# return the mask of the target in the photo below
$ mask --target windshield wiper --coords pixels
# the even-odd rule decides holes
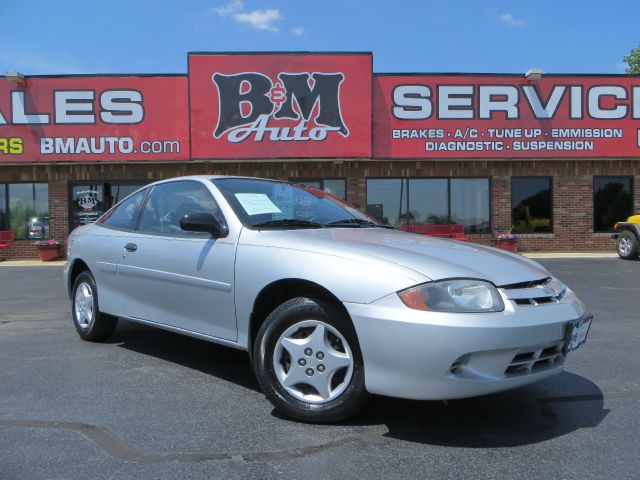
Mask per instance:
[[[372,227],[391,229],[395,229],[395,227],[391,225],[386,225],[378,224],[374,222],[362,219],[356,218],[350,218],[352,219],[347,219],[330,222],[325,225],[329,227],[338,226],[343,226],[347,227],[358,226],[359,228]]]
[[[272,220],[260,222],[251,226],[256,228],[265,227],[285,227],[308,228],[320,228],[323,226],[317,222],[313,222],[301,219],[275,219],[277,220]]]
[[[350,219],[346,219],[334,221],[327,223],[326,226],[356,226],[361,227],[378,226],[376,223],[366,220],[358,218],[352,218]]]

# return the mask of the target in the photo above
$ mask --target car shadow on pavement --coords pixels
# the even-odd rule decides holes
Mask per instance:
[[[260,389],[252,369],[248,354],[243,351],[152,327],[125,321],[120,319],[116,330],[106,343],[117,344],[122,348],[142,354],[147,355],[202,372],[258,392]]]
[[[388,429],[387,437],[413,442],[433,445],[478,448],[510,447],[537,443],[558,437],[580,429],[596,427],[606,416],[610,410],[604,408],[603,393],[596,384],[579,375],[565,372],[542,382],[506,392],[480,397],[445,402],[425,401],[412,401],[379,397],[373,397],[366,408],[355,418],[353,423],[385,424]]]
[[[385,437],[423,444],[475,448],[509,447],[532,444],[555,438],[583,428],[595,428],[610,411],[604,408],[604,395],[597,385],[586,378],[569,372],[564,372],[541,382],[510,391],[475,398],[447,401],[413,401],[375,396],[371,397],[363,410],[342,425],[357,427],[380,425],[386,427]],[[120,320],[116,330],[108,342],[122,348],[189,368],[258,392],[260,391],[246,352],[151,327]],[[273,409],[272,415],[290,422]]]

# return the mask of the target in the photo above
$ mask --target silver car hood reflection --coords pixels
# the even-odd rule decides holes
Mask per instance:
[[[493,248],[454,240],[447,240],[399,231],[380,228],[332,228],[328,229],[261,230],[260,241],[261,246],[300,250],[333,255],[357,260],[362,255],[373,257],[408,268],[432,280],[461,277],[485,279],[499,286],[541,279],[549,276],[548,272],[536,262],[521,256]]]

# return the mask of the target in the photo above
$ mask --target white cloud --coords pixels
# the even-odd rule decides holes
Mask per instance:
[[[240,12],[244,7],[242,0],[230,0],[227,4],[220,7],[211,8],[210,11],[217,14],[221,16],[228,16],[232,14]]]
[[[274,25],[278,22],[284,20],[278,9],[266,9],[264,10],[256,10],[246,13],[237,13],[232,15],[233,19],[240,23],[247,23],[257,29],[277,32],[280,30]]]
[[[294,27],[296,28],[292,28],[291,31],[293,33],[296,35],[303,35],[304,33],[304,28],[300,27]]]
[[[526,23],[524,20],[515,18],[512,13],[506,13],[499,16],[499,19],[511,27],[520,27],[526,25]]]
[[[220,7],[211,8],[209,11],[217,14],[223,17],[231,17],[235,22],[247,24],[257,29],[275,32],[280,31],[276,24],[284,19],[278,9],[258,9],[251,11],[244,11],[244,5],[242,0],[230,0],[228,3]],[[297,34],[303,34],[301,29],[301,33],[293,32]]]

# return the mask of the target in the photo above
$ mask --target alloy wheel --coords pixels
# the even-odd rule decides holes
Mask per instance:
[[[286,329],[279,338],[274,351],[273,364],[278,381],[289,394],[302,401],[315,404],[324,404],[340,396],[348,386],[352,376],[354,363],[352,350],[343,335],[333,326],[318,320],[303,320]]]
[[[94,308],[93,293],[91,288],[88,283],[82,282],[78,287],[75,294],[74,305],[75,314],[79,327],[83,329],[88,329],[92,323],[94,318]]]
[[[631,252],[632,246],[631,241],[626,237],[624,236],[619,239],[618,248],[620,254],[624,256],[628,256]]]

